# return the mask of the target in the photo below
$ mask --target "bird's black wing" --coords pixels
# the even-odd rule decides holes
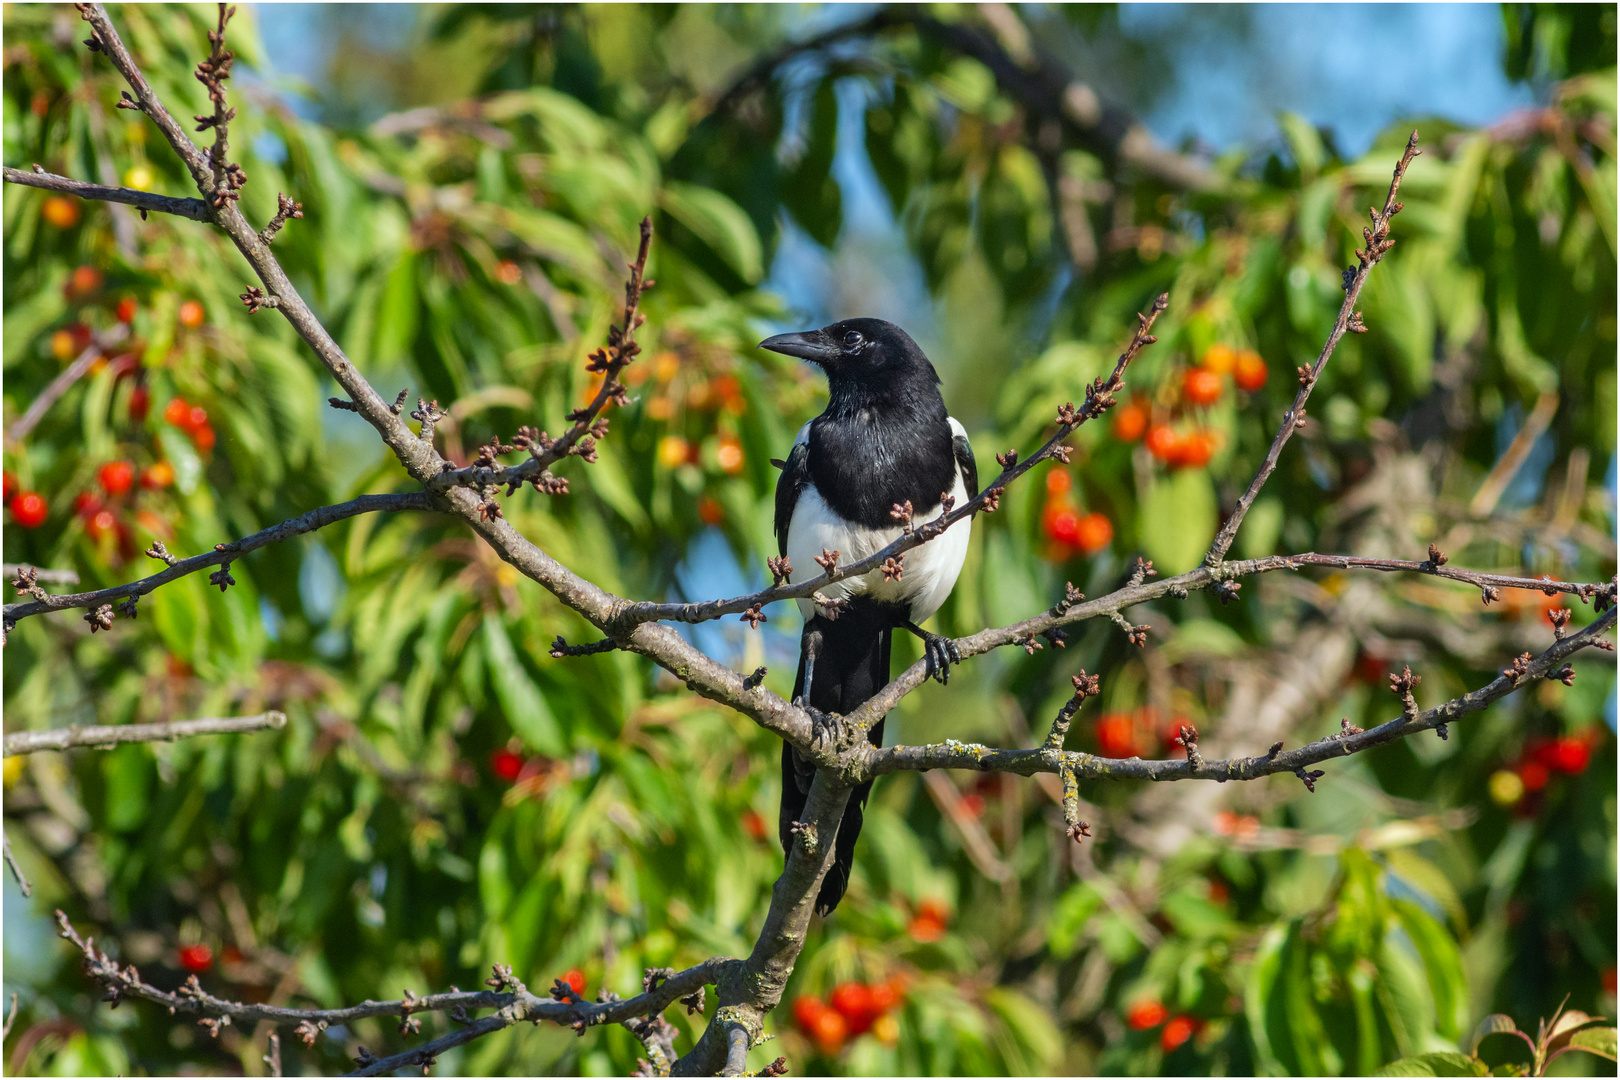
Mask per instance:
[[[809,463],[809,447],[807,441],[794,446],[782,468],[775,494],[774,530],[778,541],[779,555],[786,556],[789,530],[793,513],[801,491],[810,482]]]
[[[965,435],[956,435],[953,440],[953,450],[956,461],[960,469],[969,500],[976,497],[979,489],[974,455],[969,441]]]

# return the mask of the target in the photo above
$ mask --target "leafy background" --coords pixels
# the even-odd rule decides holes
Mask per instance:
[[[1603,581],[1614,573],[1615,30],[1612,7],[1504,7],[1489,27],[1500,100],[1540,111],[1447,120],[1394,97],[1330,130],[1297,113],[1230,112],[1212,161],[1217,190],[1181,192],[1073,147],[1043,148],[1036,119],[979,64],[905,25],[795,58],[748,94],[720,99],[754,59],[863,11],[748,7],[465,7],[239,14],[235,126],[248,216],[267,220],[281,189],[306,206],[275,243],[292,278],[374,384],[445,404],[444,446],[453,456],[524,423],[553,424],[590,390],[580,357],[605,335],[637,219],[658,225],[644,360],[599,460],[560,499],[521,494],[504,505],[515,525],[575,570],[626,596],[721,596],[760,582],[776,456],[823,393],[808,370],[752,346],[766,331],[874,312],[917,327],[981,456],[1033,440],[1054,409],[1107,364],[1148,297],[1169,290],[1172,305],[1130,383],[1146,419],[1210,436],[1208,464],[1173,467],[1103,424],[1083,428],[1069,484],[1028,482],[977,526],[967,569],[939,624],[953,634],[1023,617],[1074,584],[1106,590],[1141,551],[1171,572],[1191,566],[1262,454],[1294,380],[1330,327],[1359,226],[1414,123],[1430,148],[1408,176],[1395,249],[1365,293],[1370,333],[1342,344],[1237,551],[1330,550],[1413,558],[1437,537],[1458,565]],[[778,869],[774,740],[623,654],[553,662],[547,643],[589,629],[459,530],[429,517],[356,519],[241,560],[223,596],[194,577],[164,588],[106,635],[69,616],[25,620],[5,650],[7,730],[285,709],[283,732],[6,761],[6,831],[37,891],[29,902],[6,880],[5,988],[22,999],[8,1070],[54,1074],[263,1071],[264,1030],[206,1034],[144,1007],[100,1007],[46,917],[58,905],[162,987],[181,981],[180,947],[207,944],[209,989],[238,998],[331,1004],[476,983],[499,961],[538,988],[569,968],[625,994],[643,969],[748,950]],[[1236,788],[1120,785],[1084,791],[1101,838],[1081,850],[1063,839],[1051,792],[1034,781],[903,775],[877,785],[849,899],[810,939],[789,998],[860,980],[902,988],[894,1022],[842,1041],[806,1038],[784,1007],[773,1022],[795,1071],[865,1073],[1362,1073],[1405,1054],[1452,1047],[1490,1010],[1530,1025],[1560,1002],[1615,1013],[1614,667],[1598,659],[1452,729],[1334,766],[1313,796],[1285,777]],[[282,320],[242,311],[243,266],[206,227],[87,204],[53,224],[44,193],[8,186],[4,204],[4,406],[9,425],[59,370],[58,331],[113,325],[118,300],[134,299],[132,362],[84,378],[4,460],[50,507],[42,527],[4,526],[5,561],[75,569],[88,586],[138,577],[151,539],[187,553],[358,493],[394,489],[401,476],[360,420],[321,404],[334,388]],[[1411,662],[1425,705],[1484,682],[1508,657],[1551,640],[1539,602],[1493,606],[1431,583],[1315,575],[1253,582],[1230,608],[1199,595],[1133,615],[1154,628],[1145,651],[1094,625],[1058,651],[985,656],[901,706],[894,738],[1027,742],[1055,710],[1078,666],[1105,674],[1102,707],[1076,724],[1075,745],[1164,756],[1163,728],[1191,719],[1209,747],[1256,749],[1390,716],[1384,672]],[[71,8],[11,4],[5,11],[5,162],[184,194],[185,174],[145,122],[113,109],[117,78],[83,49]],[[1130,7],[1012,11],[1024,32],[1172,135],[1199,84],[1197,40],[1262,55],[1295,15],[1215,9],[1180,31]],[[444,1073],[627,1072],[640,1050],[626,1031],[507,1031],[441,1058]],[[213,9],[130,5],[113,16],[161,95],[179,112],[204,111],[194,65]],[[788,690],[797,616],[786,606],[757,632],[727,621],[693,630],[702,646]],[[1218,343],[1260,353],[1268,380],[1197,407],[1183,396],[1184,374]],[[391,1026],[365,1023],[283,1050],[290,1073],[340,1070],[355,1047],[396,1048]],[[1545,394],[1558,408],[1490,506],[1478,492]],[[173,485],[98,495],[98,469],[112,459],[173,466]],[[1106,516],[1112,539],[1088,556],[1055,521],[1062,511]],[[164,415],[174,397],[204,408],[218,441],[206,450]],[[304,57],[310,96],[266,58],[265,40]],[[995,11],[940,5],[933,14],[987,34]],[[1249,75],[1251,100],[1295,94],[1281,75]],[[103,500],[117,528],[74,511],[82,494]]]

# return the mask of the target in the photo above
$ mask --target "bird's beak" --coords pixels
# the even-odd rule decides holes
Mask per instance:
[[[841,356],[841,349],[821,330],[776,335],[761,342],[759,348],[804,359],[824,366]]]

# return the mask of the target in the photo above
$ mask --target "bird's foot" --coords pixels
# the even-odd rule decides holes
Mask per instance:
[[[792,703],[806,712],[812,721],[812,744],[827,744],[840,749],[852,744],[853,726],[841,715],[826,712],[806,703],[802,697],[796,697]]]
[[[942,686],[948,684],[950,664],[962,662],[962,657],[956,642],[948,637],[924,631],[922,635],[924,643],[926,664],[926,677],[936,678]]]

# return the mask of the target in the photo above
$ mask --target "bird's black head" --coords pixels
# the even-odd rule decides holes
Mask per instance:
[[[859,383],[871,386],[895,385],[923,378],[931,386],[938,383],[938,377],[923,351],[903,329],[889,322],[873,318],[855,318],[834,323],[822,329],[774,336],[760,343],[761,348],[809,360],[825,369],[831,384]]]

